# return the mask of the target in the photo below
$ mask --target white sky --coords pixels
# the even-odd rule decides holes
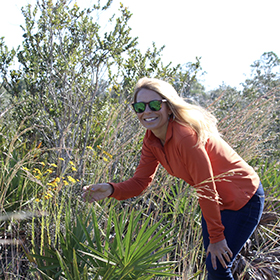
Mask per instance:
[[[244,81],[246,77],[250,77],[250,65],[265,52],[274,51],[280,58],[280,38],[279,34],[280,26],[280,0],[166,0],[120,0],[134,15],[128,23],[132,29],[132,36],[139,36],[139,47],[144,51],[155,42],[157,47],[166,46],[163,52],[163,60],[166,64],[171,61],[175,65],[179,63],[195,62],[195,57],[201,57],[202,70],[208,72],[203,77],[202,83],[208,90],[217,88],[223,83],[238,88],[240,83]],[[1,0],[0,21],[0,37],[4,36],[6,44],[10,47],[15,47],[22,42],[22,32],[19,26],[25,23],[20,8],[28,3],[35,4],[36,0]],[[83,8],[95,3],[95,0],[76,0],[77,4]],[[113,9],[117,9],[120,1],[113,0]]]

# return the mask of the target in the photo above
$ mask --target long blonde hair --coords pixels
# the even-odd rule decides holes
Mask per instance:
[[[217,124],[217,120],[211,113],[199,106],[187,103],[182,97],[180,97],[172,85],[162,80],[154,78],[150,78],[144,77],[139,80],[136,85],[134,91],[134,102],[138,101],[137,100],[137,95],[140,90],[144,88],[147,89],[152,90],[159,94],[162,98],[167,100],[167,104],[172,112],[174,120],[179,123],[186,126],[191,126],[196,132],[198,136],[198,140],[197,144],[201,143],[205,144],[208,138],[212,135],[219,136],[216,124]]]

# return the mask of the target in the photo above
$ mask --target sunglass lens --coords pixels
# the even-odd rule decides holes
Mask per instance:
[[[134,109],[136,112],[137,113],[141,113],[145,111],[146,104],[142,102],[137,102],[139,103],[134,103],[133,105]]]
[[[153,100],[155,101],[151,101],[149,104],[150,109],[154,111],[159,111],[161,108],[161,103],[162,105],[161,101],[157,100]]]

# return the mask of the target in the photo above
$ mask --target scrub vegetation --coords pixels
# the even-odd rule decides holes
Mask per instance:
[[[265,209],[260,224],[235,261],[233,270],[236,279],[280,279],[280,145],[280,79],[279,75],[280,61],[274,52],[263,53],[252,65],[252,76],[243,85],[242,91],[222,84],[218,89],[207,92],[197,79],[202,67],[199,60],[175,66],[162,64],[161,57],[162,48],[157,48],[154,43],[144,54],[138,49],[137,38],[131,38],[129,23],[132,14],[121,3],[118,11],[110,11],[111,1],[96,1],[96,5],[85,10],[80,9],[76,4],[62,0],[55,1],[39,0],[36,7],[26,6],[22,10],[25,21],[23,28],[23,42],[18,49],[7,49],[4,38],[0,38],[0,247],[0,279],[7,279],[166,279],[206,279],[200,221],[201,215],[195,190],[183,181],[169,176],[163,168],[159,168],[154,182],[141,196],[124,201],[109,199],[93,204],[84,203],[81,198],[82,186],[94,183],[126,180],[132,176],[139,161],[144,130],[138,122],[131,108],[133,86],[140,77],[147,76],[165,79],[172,83],[179,93],[190,102],[197,103],[212,111],[219,121],[219,129],[225,140],[259,173],[266,195]],[[107,23],[106,28],[97,24],[100,17]]]

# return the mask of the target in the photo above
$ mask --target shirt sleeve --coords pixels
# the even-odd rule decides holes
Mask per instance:
[[[194,184],[193,185],[197,191],[200,207],[202,211],[203,216],[206,222],[209,235],[210,243],[215,243],[220,241],[224,239],[224,226],[222,225],[219,204],[219,197],[218,193],[216,189],[215,180],[213,177],[213,172],[210,159],[203,144],[197,144],[197,135],[193,134],[184,138],[179,147],[184,163],[191,177]]]
[[[158,167],[159,163],[158,161],[147,145],[145,143],[145,138],[144,140],[141,155],[140,161],[138,167],[137,167],[133,177],[123,182],[117,183],[110,183],[113,187],[114,190],[111,196],[119,200],[123,200],[140,195],[151,183],[154,177]]]

